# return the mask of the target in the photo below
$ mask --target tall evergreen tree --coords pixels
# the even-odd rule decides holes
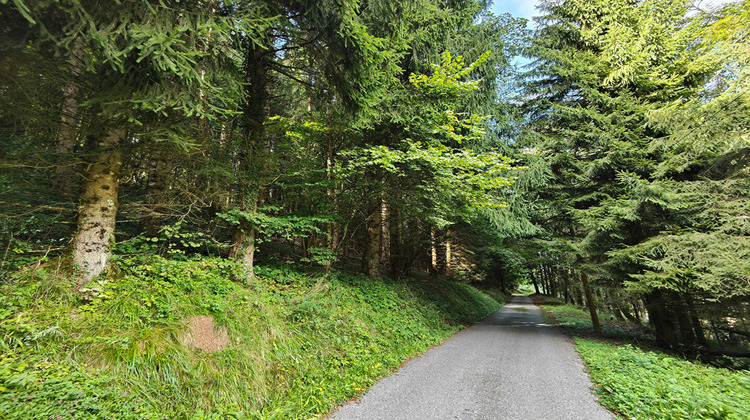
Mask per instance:
[[[532,122],[528,136],[535,155],[543,157],[536,162],[544,168],[537,170],[550,184],[537,191],[548,203],[545,224],[552,234],[568,241],[570,252],[583,255],[581,270],[589,271],[601,286],[620,288],[640,275],[645,268],[645,260],[613,258],[619,251],[648,241],[676,221],[678,210],[687,204],[682,200],[655,193],[665,155],[656,144],[668,133],[663,126],[650,123],[653,112],[675,101],[680,102],[696,97],[716,68],[716,61],[696,48],[701,20],[687,16],[689,3],[681,1],[625,1],[606,4],[572,1],[542,3],[547,14],[539,20],[541,25],[531,51],[536,61],[527,83]],[[675,323],[683,311],[669,290],[659,287],[636,289],[647,302],[651,320],[660,338],[670,345],[676,345],[686,328],[678,329]]]

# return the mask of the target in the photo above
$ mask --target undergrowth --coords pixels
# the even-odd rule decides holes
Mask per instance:
[[[246,284],[231,282],[239,267],[217,257],[178,261],[149,256],[119,259],[107,278],[86,285],[82,292],[74,291],[71,283],[42,269],[18,274],[0,288],[0,419],[254,418],[261,419],[309,418],[326,414],[337,405],[359,395],[381,377],[396,369],[403,361],[444,340],[458,330],[499,308],[499,304],[470,286],[437,279],[411,279],[402,283],[334,272],[329,275],[284,265],[258,267],[256,280]],[[186,320],[195,315],[209,315],[230,339],[225,349],[210,354],[195,348],[187,337]]]
[[[750,412],[750,374],[723,369],[684,360],[653,350],[643,350],[630,345],[618,346],[594,340],[577,338],[577,348],[590,371],[592,380],[596,385],[602,404],[625,417],[636,419],[747,419]]]
[[[623,417],[635,419],[687,419],[742,420],[747,419],[750,412],[750,373],[720,368],[686,360],[660,351],[653,348],[654,340],[640,327],[610,319],[605,312],[602,316],[602,336],[594,335],[590,315],[586,309],[570,305],[541,305],[546,314],[576,339],[576,347],[588,369],[602,405]]]
[[[551,305],[541,305],[546,313],[554,317],[557,324],[562,328],[566,330],[572,335],[582,335],[587,336],[593,334],[593,326],[588,309],[570,304],[555,304]],[[654,344],[654,337],[648,333],[646,329],[639,325],[614,319],[612,314],[599,310],[599,318],[603,336],[610,339],[626,340],[641,343]]]

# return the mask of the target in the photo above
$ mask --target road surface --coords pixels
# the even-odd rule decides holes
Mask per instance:
[[[592,385],[584,370],[584,365],[570,342],[555,327],[544,324],[540,309],[526,296],[515,295],[502,309],[410,362],[394,374],[381,380],[361,400],[342,406],[331,418],[335,420],[409,420],[448,419],[501,420],[567,419],[584,420],[613,419],[612,415],[598,404],[590,389]]]

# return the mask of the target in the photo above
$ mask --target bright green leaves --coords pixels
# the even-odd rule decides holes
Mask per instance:
[[[454,57],[447,51],[442,54],[442,61],[440,65],[432,64],[433,72],[431,75],[418,74],[411,74],[408,81],[416,88],[421,91],[429,94],[442,95],[454,95],[459,93],[478,89],[478,81],[474,80],[470,81],[462,81],[462,79],[469,75],[479,66],[489,58],[491,51],[487,51],[480,56],[476,61],[467,66],[462,55]]]
[[[491,55],[488,50],[475,61],[467,65],[461,56],[453,57],[448,51],[442,54],[441,64],[432,66],[433,71],[430,75],[412,74],[409,79],[411,86],[411,95],[404,95],[401,105],[404,113],[411,117],[403,121],[405,137],[394,144],[370,146],[342,153],[349,161],[339,169],[339,177],[363,176],[367,173],[387,173],[414,189],[414,201],[425,207],[422,213],[438,220],[454,222],[468,219],[480,209],[497,208],[505,206],[503,190],[510,186],[515,178],[511,160],[493,150],[482,152],[473,151],[463,146],[468,140],[476,140],[485,134],[485,126],[489,117],[462,114],[456,111],[466,99],[462,95],[477,88],[478,80],[465,80]]]
[[[485,134],[484,124],[490,117],[483,117],[473,114],[466,118],[462,118],[463,115],[457,113],[451,110],[447,110],[442,114],[434,115],[432,123],[431,132],[437,139],[445,139],[461,146],[464,141],[477,140]]]
[[[522,168],[513,166],[512,160],[494,151],[480,153],[465,149],[456,149],[437,143],[405,142],[402,149],[393,149],[382,146],[371,147],[345,153],[349,160],[348,165],[340,170],[340,176],[344,177],[368,171],[383,170],[410,183],[416,183],[421,199],[431,204],[424,210],[431,214],[437,214],[441,220],[449,220],[468,219],[479,210],[505,207],[504,192],[513,182],[515,178],[514,172]]]
[[[242,229],[248,226],[260,233],[266,235],[279,235],[286,238],[299,237],[307,236],[313,233],[322,233],[321,227],[333,219],[329,216],[281,216],[273,215],[272,213],[281,209],[268,206],[258,211],[245,211],[237,209],[232,209],[224,213],[219,213],[218,216],[228,222],[232,225]]]
[[[597,386],[601,401],[604,405],[627,418],[640,419],[654,418],[691,419],[737,419],[745,417],[750,407],[750,376],[747,372],[716,368],[688,361],[666,354],[649,350],[645,351],[629,345],[618,346],[577,337],[577,348],[591,373],[592,380]]]

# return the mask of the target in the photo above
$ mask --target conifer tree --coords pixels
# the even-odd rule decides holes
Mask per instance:
[[[695,98],[716,68],[716,61],[696,48],[701,20],[687,16],[688,4],[682,1],[615,2],[606,5],[570,0],[562,2],[545,2],[542,8],[548,13],[540,19],[541,26],[531,51],[536,60],[527,85],[532,122],[529,133],[530,145],[541,158],[536,162],[549,185],[536,191],[548,201],[545,225],[554,236],[567,239],[572,252],[582,254],[586,263],[578,268],[591,273],[600,285],[619,288],[636,280],[646,267],[645,259],[615,258],[621,250],[638,245],[660,234],[686,204],[683,198],[656,193],[661,167],[667,156],[655,145],[669,133],[664,126],[650,123],[652,113],[668,104]],[[647,302],[651,320],[660,338],[670,345],[677,345],[687,328],[677,328],[683,306],[673,303],[684,299],[672,295],[668,287],[633,287]]]
[[[80,282],[85,282],[97,276],[107,266],[114,241],[114,230],[118,207],[118,191],[124,146],[137,141],[142,126],[157,127],[162,119],[172,115],[211,117],[232,112],[240,84],[221,69],[229,59],[231,48],[229,41],[230,30],[236,29],[233,21],[219,17],[210,3],[196,2],[179,3],[139,1],[124,3],[117,7],[104,7],[96,1],[70,2],[41,1],[27,3],[19,0],[4,10],[3,17],[16,22],[23,20],[29,25],[28,36],[18,48],[36,52],[44,59],[55,60],[56,56],[65,57],[70,64],[64,71],[61,83],[63,93],[62,104],[39,104],[46,108],[56,108],[62,122],[59,126],[59,149],[66,154],[77,148],[86,162],[79,168],[82,181],[78,221],[72,252],[74,264],[80,271]],[[12,70],[22,72],[22,66]]]

